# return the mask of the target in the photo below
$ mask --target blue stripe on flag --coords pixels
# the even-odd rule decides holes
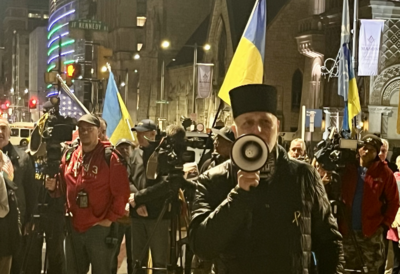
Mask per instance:
[[[263,62],[265,55],[266,31],[266,24],[267,20],[266,9],[266,0],[259,0],[250,20],[243,36],[250,41],[256,46],[262,57]]]
[[[102,117],[106,120],[107,124],[107,136],[110,138],[117,127],[122,118],[121,108],[119,103],[117,94],[119,92],[112,72],[110,72],[106,91],[104,107],[103,108],[103,113]]]

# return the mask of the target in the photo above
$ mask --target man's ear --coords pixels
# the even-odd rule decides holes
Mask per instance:
[[[234,123],[231,127],[232,132],[234,133],[235,139],[237,139],[238,138],[237,129],[236,125]]]

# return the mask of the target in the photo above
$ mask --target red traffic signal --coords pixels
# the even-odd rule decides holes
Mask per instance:
[[[37,108],[37,104],[38,102],[36,98],[31,98],[29,101],[29,109],[35,109]]]
[[[72,78],[74,76],[75,68],[73,65],[69,65],[67,66],[67,70],[66,72],[67,76]]]
[[[81,75],[81,65],[77,63],[71,63],[73,64],[68,64],[66,67],[66,74],[67,78],[74,79],[78,79]]]

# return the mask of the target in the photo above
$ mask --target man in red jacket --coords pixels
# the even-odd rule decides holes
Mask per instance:
[[[390,227],[396,215],[399,205],[399,196],[395,179],[392,172],[385,163],[381,162],[378,156],[382,143],[380,138],[374,135],[366,135],[363,139],[363,147],[359,149],[359,153],[360,157],[358,165],[352,165],[348,166],[342,177],[342,200],[345,206],[345,216],[342,216],[340,229],[344,236],[344,250],[346,263],[345,268],[349,270],[361,270],[363,266],[362,261],[368,269],[368,273],[377,273],[384,263],[384,239],[383,233],[384,229]],[[357,245],[351,240],[353,230]]]
[[[106,243],[106,239],[110,234],[111,224],[124,215],[130,192],[126,168],[120,161],[117,155],[113,153],[107,157],[106,147],[111,145],[98,139],[100,124],[100,119],[90,114],[81,117],[78,123],[78,130],[81,143],[75,151],[65,154],[62,161],[60,178],[63,184],[57,185],[54,179],[46,179],[46,187],[51,191],[56,191],[65,188],[68,211],[72,214],[72,230],[67,238],[66,244],[67,274],[73,274],[88,273],[90,264],[94,274],[111,274],[111,261],[114,249]]]

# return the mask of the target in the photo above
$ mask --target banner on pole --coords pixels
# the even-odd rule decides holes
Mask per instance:
[[[379,53],[380,51],[381,37],[384,25],[385,20],[361,20],[361,26],[359,40],[359,65],[358,76],[374,76],[378,74]]]
[[[207,98],[210,96],[212,89],[213,69],[213,65],[211,64],[197,64],[198,70],[198,89],[197,87],[198,93],[197,98]]]

